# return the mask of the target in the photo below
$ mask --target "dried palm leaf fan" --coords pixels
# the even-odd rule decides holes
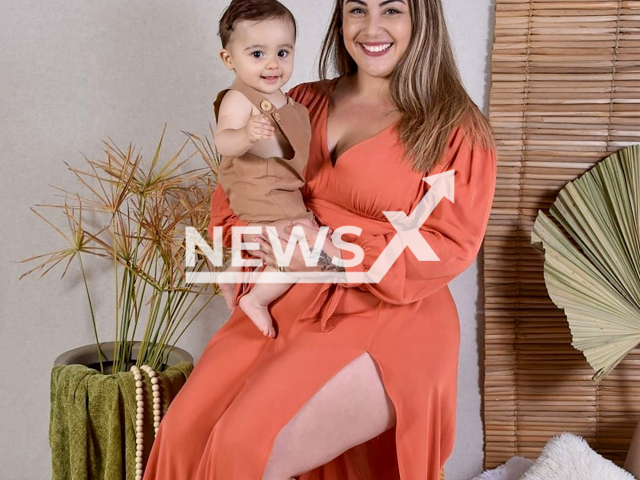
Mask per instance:
[[[609,156],[583,175],[565,186],[549,210],[550,216],[540,211],[533,227],[531,241],[535,246],[544,250],[544,278],[550,298],[566,314],[572,336],[572,345],[582,352],[596,373],[592,378],[596,384],[618,365],[640,341],[640,144],[634,144]]]

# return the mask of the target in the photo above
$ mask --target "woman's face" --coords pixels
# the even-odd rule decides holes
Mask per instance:
[[[409,44],[412,31],[408,0],[344,0],[343,7],[343,39],[348,52],[358,66],[358,70],[375,77],[388,77],[404,54]]]

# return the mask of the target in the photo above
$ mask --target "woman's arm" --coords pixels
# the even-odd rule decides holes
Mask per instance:
[[[325,237],[323,245],[320,249],[318,260],[316,264],[308,266],[299,244],[294,248],[288,267],[290,271],[303,272],[325,272],[329,271],[336,272],[345,272],[344,267],[335,265],[331,261],[332,257],[342,258],[340,249],[331,243],[331,232],[329,228],[329,234]],[[302,233],[305,237],[310,251],[314,250],[320,227],[317,224],[306,219],[293,219],[275,222],[274,225],[278,231],[280,246],[283,252],[287,250],[287,244],[292,233],[292,228],[297,226],[302,229]],[[278,265],[267,230],[263,226],[262,233],[254,238],[260,245],[259,251],[252,251],[251,255],[262,259],[266,265],[276,269]]]
[[[452,158],[443,171],[455,170],[454,179],[454,203],[443,197],[418,232],[438,257],[440,261],[420,261],[407,246],[378,283],[351,282],[339,285],[349,288],[357,287],[371,292],[383,301],[394,304],[408,304],[427,297],[444,286],[470,266],[481,247],[489,217],[495,191],[497,168],[496,151],[482,148],[478,142],[472,150],[460,129],[452,145],[458,150],[452,153]],[[350,273],[367,273],[396,235],[396,231],[382,235],[362,235],[353,239],[351,235],[344,235],[343,239],[360,246],[364,251],[364,260],[358,266],[346,267],[348,279]],[[426,182],[420,198],[428,192]]]

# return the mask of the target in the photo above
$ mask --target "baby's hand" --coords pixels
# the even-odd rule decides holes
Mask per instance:
[[[264,114],[261,113],[256,115],[252,115],[249,119],[246,126],[244,127],[247,138],[250,143],[253,144],[261,140],[265,140],[271,138],[274,134],[274,128]]]

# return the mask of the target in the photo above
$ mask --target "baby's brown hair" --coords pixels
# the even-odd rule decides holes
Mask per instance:
[[[294,26],[294,30],[297,35],[297,27],[295,19],[289,9],[276,0],[232,0],[220,19],[218,36],[220,36],[223,48],[226,48],[237,23],[241,21],[257,21],[269,19],[290,19]]]

